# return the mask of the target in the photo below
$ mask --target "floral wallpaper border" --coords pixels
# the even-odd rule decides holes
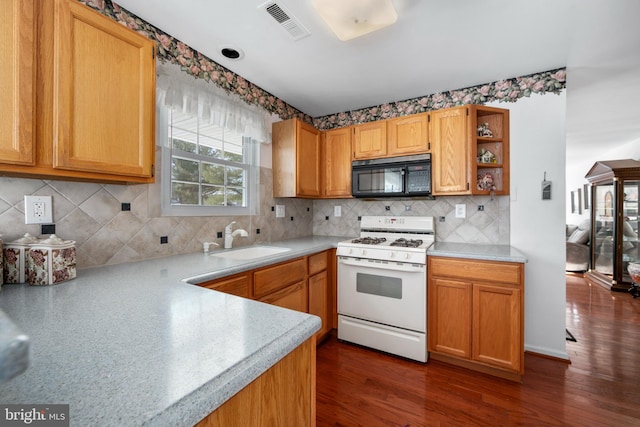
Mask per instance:
[[[521,77],[512,78],[472,87],[448,91],[362,109],[314,118],[313,123],[316,128],[323,130],[414,114],[434,110],[469,104],[483,104],[494,101],[503,102],[516,102],[519,98],[528,97],[533,93],[540,94],[550,93],[559,94],[566,86],[566,69],[562,68]]]
[[[515,102],[519,99],[533,94],[560,93],[566,88],[566,69],[562,68],[498,81],[466,88],[453,90],[346,112],[313,118],[289,105],[282,100],[210,59],[204,55],[126,10],[110,0],[77,0],[82,3],[149,38],[156,41],[159,59],[163,62],[168,62],[180,65],[183,71],[196,78],[201,78],[222,88],[228,93],[240,96],[247,104],[260,106],[270,113],[276,114],[284,120],[295,117],[312,124],[318,129],[323,130],[396,117],[433,110],[468,104],[482,104],[493,101],[506,102]]]

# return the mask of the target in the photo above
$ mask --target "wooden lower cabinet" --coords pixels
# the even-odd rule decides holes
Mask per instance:
[[[319,343],[337,324],[334,320],[336,310],[335,269],[335,248],[326,251],[229,276],[224,277],[200,283],[199,286],[247,298],[253,299],[270,304],[315,315],[321,318],[322,326],[315,336]]]
[[[315,334],[318,342],[328,335],[333,327],[333,323],[331,317],[331,291],[329,285],[329,265],[328,258],[332,251],[326,251],[309,257],[309,268],[308,289],[309,295],[308,299],[309,303],[308,312],[321,318],[322,322],[322,328]]]
[[[428,260],[428,348],[431,359],[444,361],[519,382],[524,372],[524,265],[519,263],[488,261],[430,256]]]
[[[471,323],[473,288],[471,283],[438,278],[434,278],[430,281],[428,298],[429,306],[429,328],[428,341],[432,344],[430,350],[463,358],[471,358]]]
[[[300,281],[258,299],[259,301],[285,308],[286,308],[303,312],[308,312],[308,307],[307,296],[308,290],[306,281]]]
[[[250,273],[241,273],[239,274],[209,281],[199,284],[200,286],[226,293],[242,297],[249,298],[250,296],[250,291],[251,277]]]
[[[270,295],[274,292],[294,284],[305,280],[306,272],[306,261],[303,257],[294,260],[281,263],[276,265],[254,270],[253,275],[253,292],[252,296],[257,299]]]
[[[316,421],[315,400],[315,370],[316,364],[315,337],[306,341],[196,425],[200,427],[250,427],[273,426],[315,426]]]

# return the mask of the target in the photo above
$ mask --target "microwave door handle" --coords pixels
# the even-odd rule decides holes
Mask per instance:
[[[367,267],[377,269],[393,271],[410,272],[421,272],[421,270],[418,270],[414,267],[412,267],[408,264],[399,262],[392,264],[377,264],[374,266],[368,266],[360,262],[353,261],[348,258],[339,258],[338,263],[343,265],[361,267]]]

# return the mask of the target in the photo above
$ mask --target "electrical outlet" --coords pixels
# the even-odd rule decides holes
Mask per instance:
[[[455,207],[455,217],[458,218],[465,218],[466,216],[466,205],[464,204],[456,204]]]
[[[285,205],[276,205],[276,209],[275,210],[276,214],[276,218],[284,218],[285,216]]]
[[[53,222],[52,217],[52,196],[30,196],[24,195],[25,213],[25,224],[49,224]]]
[[[335,206],[334,207],[334,217],[341,217],[341,206],[339,205]]]

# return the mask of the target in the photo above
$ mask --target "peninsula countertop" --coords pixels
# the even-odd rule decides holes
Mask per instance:
[[[76,279],[53,286],[3,285],[0,295],[0,308],[30,340],[31,352],[30,367],[20,376],[0,385],[0,402],[27,404],[70,404],[70,425],[192,425],[207,415],[319,330],[321,321],[318,317],[214,291],[185,283],[197,283],[329,249],[345,238],[314,236],[267,244],[289,248],[287,252],[252,260],[232,260],[201,253],[174,256],[118,265],[80,270]]]

